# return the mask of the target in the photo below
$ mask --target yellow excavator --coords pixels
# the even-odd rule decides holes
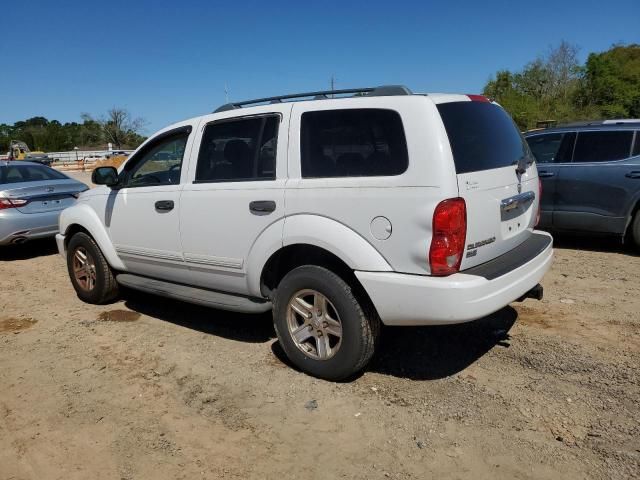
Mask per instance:
[[[10,141],[8,160],[23,160],[41,163],[49,166],[52,162],[46,153],[39,151],[31,151],[25,142],[16,140]]]

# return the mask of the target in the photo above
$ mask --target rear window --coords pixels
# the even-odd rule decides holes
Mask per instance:
[[[401,118],[397,112],[383,109],[346,109],[342,110],[316,111],[303,113],[301,124],[301,161],[302,177],[307,178],[382,176],[400,175],[407,169],[408,163],[407,145]]]
[[[456,170],[458,174],[499,168],[517,164],[521,159],[529,160],[533,158],[525,141],[510,116],[500,107],[491,103],[470,101],[445,103],[437,105],[447,133],[453,154]]]
[[[631,153],[631,145],[634,131],[605,131],[579,132],[574,154],[574,162],[600,162],[620,160],[629,157]]]
[[[61,173],[49,167],[36,165],[9,165],[0,167],[0,184],[6,184],[26,182],[36,181],[57,180],[63,180],[68,178]]]

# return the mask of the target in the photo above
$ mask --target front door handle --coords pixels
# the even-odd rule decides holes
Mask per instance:
[[[271,213],[276,210],[276,205],[275,201],[268,200],[266,201],[254,201],[250,202],[249,207],[250,212],[255,215],[267,215]]]
[[[625,177],[635,179],[640,179],[640,171],[631,171],[626,174]]]
[[[546,178],[555,176],[555,173],[553,172],[543,171],[539,171],[538,174],[538,176],[542,178]]]
[[[171,200],[161,200],[163,201],[159,201],[155,202],[155,209],[158,211],[171,211],[174,207],[174,202]]]

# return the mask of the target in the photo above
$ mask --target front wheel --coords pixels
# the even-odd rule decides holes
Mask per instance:
[[[322,267],[316,266],[301,266],[289,272],[280,283],[276,291],[273,314],[276,332],[283,349],[292,363],[303,371],[316,377],[335,381],[342,380],[362,370],[372,357],[380,328],[380,321],[373,308],[363,308],[350,286],[336,274]]]
[[[67,250],[67,264],[69,276],[79,298],[87,303],[96,304],[104,304],[114,299],[118,293],[118,286],[112,271],[100,249],[93,239],[85,233],[77,233],[70,239]]]

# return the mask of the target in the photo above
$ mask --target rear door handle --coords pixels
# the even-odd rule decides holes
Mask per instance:
[[[158,211],[171,211],[174,207],[174,202],[171,200],[161,200],[163,201],[159,201],[155,202],[155,209]]]
[[[626,174],[625,177],[635,179],[640,179],[640,171],[631,171]]]
[[[254,201],[250,202],[249,207],[250,212],[255,215],[267,215],[271,213],[276,210],[276,205],[275,201],[267,200],[265,201]]]
[[[542,178],[546,178],[555,176],[555,173],[553,172],[543,171],[539,171],[538,174],[538,176]]]

